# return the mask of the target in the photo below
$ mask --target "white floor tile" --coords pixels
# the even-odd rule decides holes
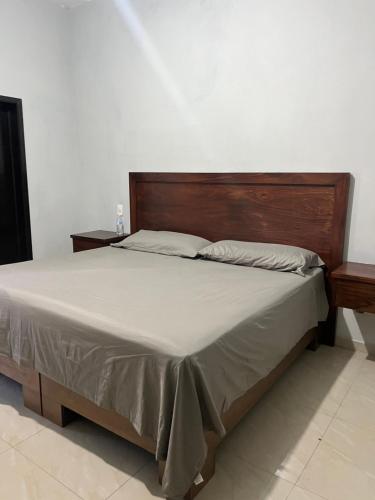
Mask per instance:
[[[289,412],[298,407],[309,408],[315,412],[321,411],[331,416],[334,416],[348,392],[352,383],[348,375],[344,376],[340,376],[340,370],[324,368],[324,364],[320,368],[320,362],[321,358],[318,350],[317,352],[309,352],[304,354],[284,375],[271,391],[270,396],[282,411]],[[353,367],[353,378],[355,372]],[[346,367],[343,363],[342,368]]]
[[[0,375],[0,438],[13,446],[42,430],[46,424],[46,420],[23,406],[23,399],[20,385],[9,379]]]
[[[308,364],[315,368],[320,372],[333,373],[336,379],[337,378],[345,379],[350,382],[359,374],[366,360],[366,354],[358,352],[350,351],[346,349],[337,348],[321,345],[316,352],[305,350],[301,359],[303,364]]]
[[[297,485],[330,500],[351,500],[355,499],[366,500],[374,500],[375,496],[375,477],[357,466],[342,453],[325,443],[321,444],[304,471]]]
[[[0,499],[6,500],[80,500],[77,496],[30,461],[24,457],[14,449],[10,449],[4,453],[0,454]]]
[[[221,452],[217,456],[216,472],[214,476],[198,496],[199,500],[247,500],[251,499],[264,500],[285,500],[293,487],[293,484],[266,472],[253,467],[242,460],[227,453]],[[163,498],[161,490],[157,480],[157,464],[150,464],[114,494],[110,500],[147,500]]]
[[[151,455],[113,434],[85,420],[79,420],[62,429],[46,429],[17,446],[22,453],[83,498],[89,500],[103,500],[109,496],[152,459]]]
[[[322,442],[336,449],[347,461],[352,463],[369,474],[375,476],[375,430],[371,431],[362,429],[348,422],[337,419],[335,419],[331,424]]]
[[[254,408],[252,412],[228,435],[221,447],[251,464],[294,483],[298,479],[309,459],[318,445],[331,420],[330,416],[320,412],[315,413],[311,410],[298,407],[288,412],[281,411],[272,401],[266,399]]]
[[[0,454],[4,452],[5,451],[10,448],[10,445],[1,439],[0,440]]]
[[[204,489],[200,495],[202,500],[215,500],[219,498],[234,500],[247,500],[252,498],[262,500],[285,500],[293,487],[292,483],[252,466],[240,459],[229,453],[223,452],[219,452],[217,459],[217,470],[215,475]]]
[[[296,486],[297,487],[294,487],[292,491],[288,497],[287,500],[322,500],[323,497],[317,495],[313,493]]]
[[[161,488],[158,481],[158,468],[156,462],[151,462],[138,472],[135,477],[126,482],[121,488],[110,497],[110,500],[139,500],[162,499],[164,498]]]
[[[350,390],[344,400],[336,416],[341,419],[352,423],[362,428],[375,431],[375,363],[369,362],[371,364],[366,364],[364,368],[355,380]]]

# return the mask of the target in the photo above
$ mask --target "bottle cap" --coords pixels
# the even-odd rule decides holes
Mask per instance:
[[[123,209],[123,205],[122,204],[118,204],[117,207],[117,214],[118,216],[122,216],[124,213]]]

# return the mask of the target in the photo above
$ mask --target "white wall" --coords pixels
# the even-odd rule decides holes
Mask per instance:
[[[70,17],[68,12],[43,0],[0,0],[0,94],[23,99],[25,135],[29,191],[33,248],[35,258],[71,251],[69,236],[79,225],[77,218],[79,214],[79,191],[78,187],[80,176],[77,170],[77,154],[74,129],[75,119],[73,113],[71,93],[71,54],[68,46],[70,23]]]
[[[90,227],[112,227],[115,203],[127,200],[127,175],[131,171],[350,171],[355,180],[348,258],[375,264],[375,150],[374,146],[375,94],[375,3],[371,0],[191,0],[184,2],[173,0],[95,0],[72,11],[72,50],[75,62],[75,96],[79,119],[81,160],[87,182],[85,218]],[[375,318],[347,312],[339,317],[339,341],[356,340],[370,342],[375,329]]]

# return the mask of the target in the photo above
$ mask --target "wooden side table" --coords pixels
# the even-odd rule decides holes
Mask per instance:
[[[103,247],[108,246],[112,243],[116,243],[121,241],[129,235],[127,234],[120,236],[116,232],[102,230],[94,231],[76,234],[71,235],[73,242],[73,251],[77,252],[99,248]]]
[[[350,262],[346,262],[332,272],[331,276],[336,306],[352,309],[361,312],[375,313],[375,265]]]

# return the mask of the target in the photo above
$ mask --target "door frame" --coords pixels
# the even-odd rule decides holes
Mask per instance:
[[[32,245],[29,200],[28,190],[27,169],[25,144],[22,100],[23,99],[0,95],[0,103],[5,103],[13,105],[16,111],[17,133],[19,152],[19,165],[17,165],[19,169],[21,189],[22,213],[21,213],[24,223],[24,233],[22,237],[24,244],[23,260],[32,260],[33,258]]]

